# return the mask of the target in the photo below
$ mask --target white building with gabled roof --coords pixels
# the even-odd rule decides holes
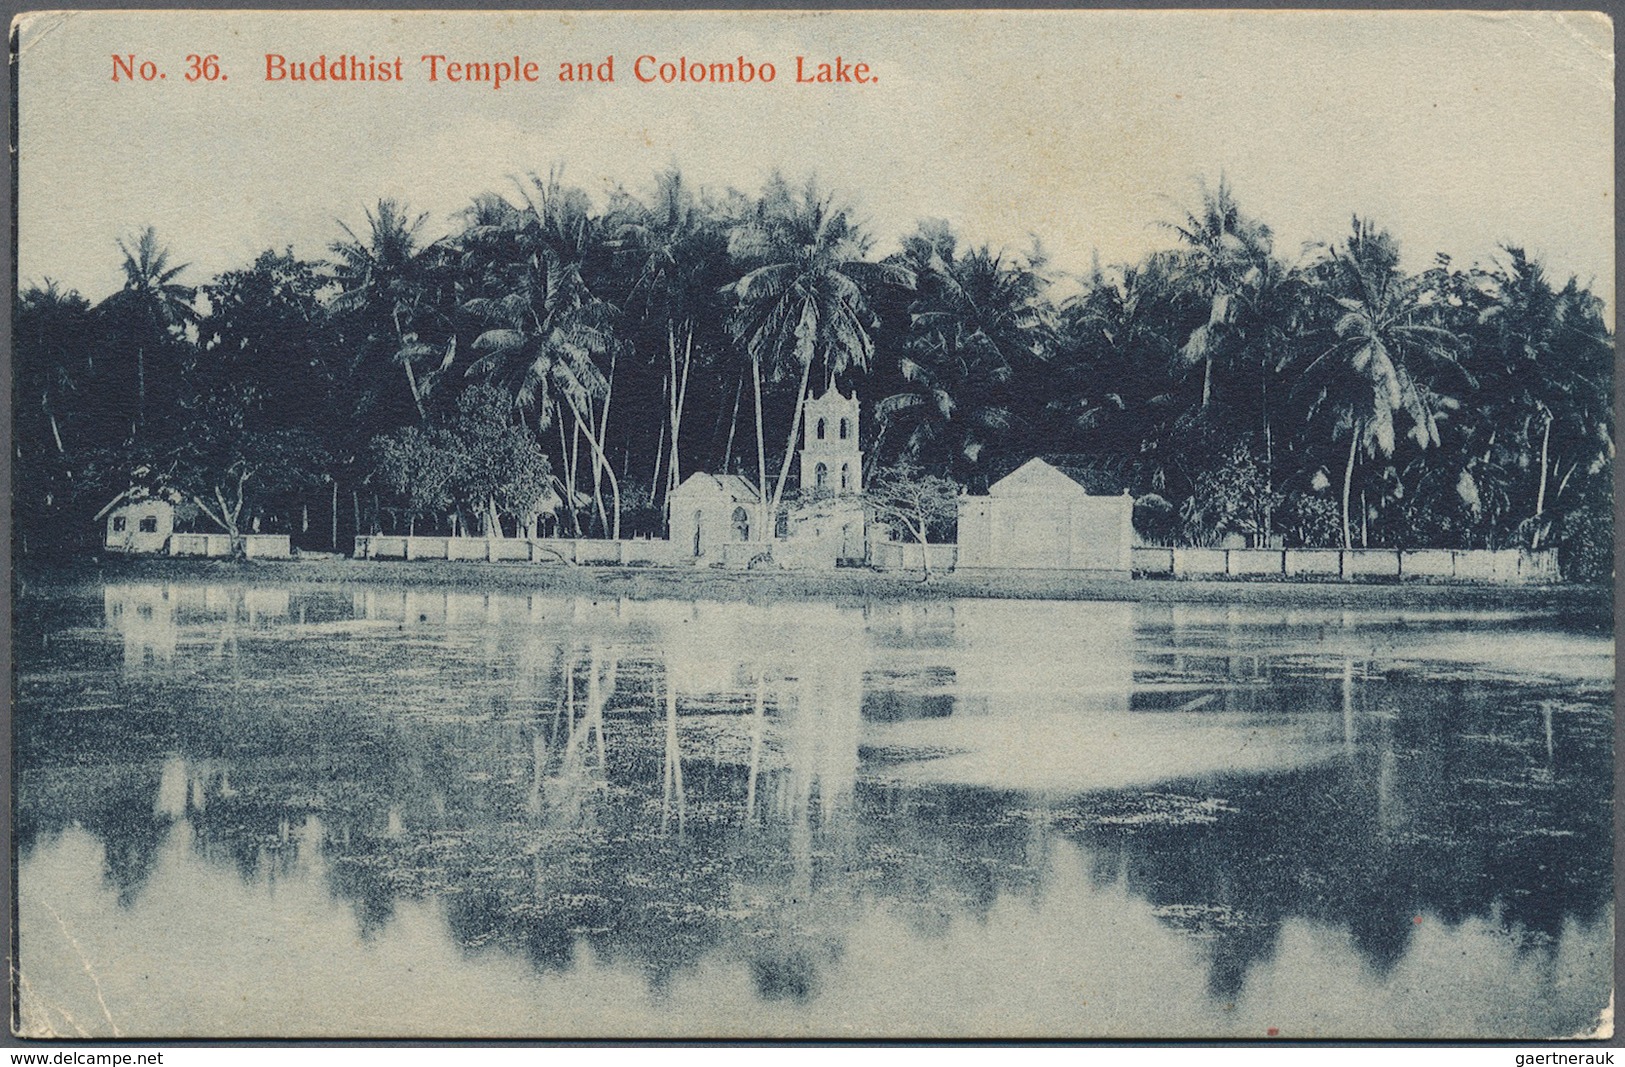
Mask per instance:
[[[106,551],[128,554],[162,554],[167,551],[175,520],[175,507],[168,495],[134,487],[120,493],[97,513],[96,520],[105,523],[103,546]]]
[[[771,532],[765,528],[758,489],[753,482],[741,475],[696,473],[683,481],[670,495],[670,532],[674,562],[686,561],[707,564],[737,559],[742,550],[726,546],[764,541]]]
[[[986,496],[961,496],[958,519],[958,570],[1064,570],[1128,577],[1132,570],[1133,498],[1126,493],[1113,496],[1090,495],[1075,477],[1036,457],[990,486]]]

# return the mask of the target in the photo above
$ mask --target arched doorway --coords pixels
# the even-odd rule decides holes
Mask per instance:
[[[735,541],[746,541],[750,540],[749,517],[747,510],[742,507],[736,507],[733,512],[732,519]]]

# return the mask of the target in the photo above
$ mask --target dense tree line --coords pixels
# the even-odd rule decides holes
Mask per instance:
[[[475,197],[446,238],[424,240],[425,217],[384,199],[355,230],[341,226],[324,262],[276,252],[196,286],[150,229],[121,245],[126,285],[96,305],[47,281],[24,288],[15,303],[15,512],[18,550],[28,556],[81,547],[98,536],[91,517],[131,484],[180,496],[183,520],[212,528],[286,531],[305,548],[343,547],[357,531],[533,530],[599,536],[663,535],[669,491],[695,470],[745,473],[772,511],[797,498],[793,459],[803,397],[834,384],[862,397],[869,470],[907,465],[977,492],[1033,455],[1057,456],[1136,496],[1139,534],[1155,542],[1373,546],[1558,547],[1568,576],[1597,579],[1612,572],[1612,338],[1602,301],[1572,278],[1560,285],[1518,247],[1497,249],[1489,266],[1460,267],[1441,254],[1420,274],[1402,271],[1395,238],[1370,220],[1290,257],[1222,181],[1167,227],[1168,246],[1136,263],[1064,280],[1036,243],[1024,254],[962,245],[947,222],[925,221],[885,258],[852,212],[820,188],[773,178],[758,195],[697,189],[671,170],[640,195],[620,189],[600,209],[556,173],[529,178],[514,194]]]

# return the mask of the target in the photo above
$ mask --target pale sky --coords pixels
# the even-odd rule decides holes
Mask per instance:
[[[1342,239],[1355,212],[1393,231],[1414,270],[1443,250],[1462,263],[1490,260],[1500,242],[1523,244],[1560,280],[1574,273],[1613,303],[1613,63],[1611,26],[1600,14],[1212,12],[482,13],[290,13],[227,12],[36,15],[23,28],[20,65],[19,277],[24,285],[49,277],[96,300],[121,284],[116,239],[153,224],[195,285],[274,246],[314,258],[383,195],[431,214],[426,236],[445,232],[475,193],[512,190],[510,178],[558,166],[601,205],[616,184],[646,192],[657,172],[675,163],[697,184],[755,192],[775,168],[794,179],[814,172],[867,222],[884,254],[923,217],[947,218],[966,240],[1020,252],[1037,233],[1062,271],[1132,261],[1173,239],[1158,223],[1199,202],[1198,179],[1227,175],[1244,209],[1269,223],[1289,260],[1307,240]],[[351,53],[403,58],[404,83],[266,83],[265,53],[301,60]],[[772,85],[639,85],[631,67],[641,54],[706,61],[744,57],[777,66]],[[425,52],[472,61],[514,57],[539,63],[543,81],[502,86],[428,83]],[[796,85],[795,56],[868,63],[879,80],[868,86]],[[560,85],[559,63],[615,57],[615,84]],[[112,80],[114,53],[154,61],[168,77],[148,83]],[[186,83],[187,53],[218,54],[227,82]]]

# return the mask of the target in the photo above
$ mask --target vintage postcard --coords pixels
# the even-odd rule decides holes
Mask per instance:
[[[32,12],[11,26],[17,214],[13,350],[13,1031],[24,1038],[889,1038],[1560,1039],[1613,1033],[1614,32],[1600,13],[1147,11],[413,12]]]

